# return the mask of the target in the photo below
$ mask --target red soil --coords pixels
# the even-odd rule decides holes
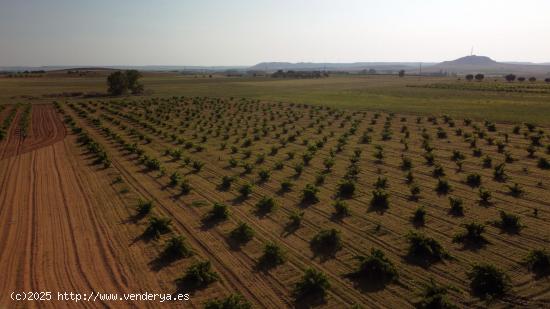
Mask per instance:
[[[113,293],[136,292],[174,292],[161,290],[165,288],[157,281],[153,272],[149,271],[143,253],[144,245],[130,246],[130,235],[137,235],[136,226],[121,224],[122,218],[129,217],[123,207],[124,203],[117,195],[103,171],[92,172],[92,168],[81,157],[72,137],[67,139],[63,123],[52,106],[33,106],[32,128],[30,136],[22,141],[13,123],[7,143],[0,145],[0,153],[4,159],[0,160],[0,282],[0,308],[29,307],[97,307],[113,306],[113,303],[89,302],[74,303],[57,301],[57,292],[74,292],[83,293],[100,292]],[[11,292],[26,292],[52,291],[54,301],[29,301],[15,302],[10,299]],[[133,306],[154,307],[160,304],[153,302],[134,302]]]

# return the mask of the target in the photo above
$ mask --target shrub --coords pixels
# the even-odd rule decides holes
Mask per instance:
[[[331,286],[326,275],[322,272],[316,270],[312,268],[307,268],[301,280],[296,284],[294,288],[293,295],[296,300],[302,300],[307,298],[318,299],[324,299],[326,295],[326,292]]]
[[[340,232],[335,229],[331,229],[327,230],[321,230],[318,234],[314,236],[310,242],[310,246],[315,253],[319,253],[325,255],[332,255],[342,249],[342,242]]]
[[[285,252],[275,243],[269,243],[264,246],[263,254],[260,258],[258,262],[258,266],[262,268],[271,268],[283,264],[286,260]]]
[[[464,214],[463,202],[460,198],[456,197],[449,197],[450,207],[450,213],[455,216],[463,216]]]
[[[172,187],[176,187],[181,179],[181,175],[176,171],[172,173],[170,177],[170,181],[169,185]]]
[[[283,192],[287,192],[291,191],[292,187],[293,187],[293,183],[289,180],[283,180],[281,183],[281,191]]]
[[[246,174],[250,174],[254,168],[254,167],[251,163],[245,162],[242,165],[243,169],[244,169],[243,173]]]
[[[433,173],[432,173],[434,177],[440,177],[445,176],[445,173],[443,167],[441,165],[437,164],[434,168]]]
[[[481,185],[481,175],[480,175],[476,173],[471,173],[473,174],[469,174],[466,179],[466,183],[471,187],[473,188],[478,187]]]
[[[410,170],[412,167],[412,161],[411,159],[407,157],[403,157],[402,159],[401,168],[404,170]]]
[[[186,195],[189,194],[192,188],[187,179],[183,179],[180,184],[180,191],[182,195]]]
[[[418,201],[419,197],[421,190],[418,184],[414,183],[410,186],[411,199],[416,201],[417,199]]]
[[[234,158],[230,158],[229,161],[229,166],[233,168],[237,167],[238,163],[238,161]]]
[[[302,158],[304,165],[308,166],[310,162],[313,157],[313,154],[311,152],[307,152],[302,155]]]
[[[545,158],[541,157],[541,159],[540,157],[537,163],[537,166],[541,169],[550,169],[550,162]]]
[[[480,204],[485,205],[489,205],[491,202],[492,195],[490,191],[487,190],[482,187],[480,187],[479,190]]]
[[[457,150],[453,150],[453,154],[452,155],[451,160],[456,161],[460,161],[465,159],[465,155],[461,152]]]
[[[445,139],[447,138],[447,134],[442,128],[438,128],[437,135],[438,138],[441,139]]]
[[[302,174],[304,166],[302,163],[297,163],[294,167],[296,177],[297,176],[298,176]]]
[[[230,189],[232,182],[234,182],[235,178],[231,176],[223,176],[222,179],[220,186],[220,187],[222,190],[226,190]]]
[[[156,238],[160,237],[161,234],[163,234],[167,233],[171,231],[171,220],[170,218],[152,217],[149,220],[149,224],[146,229],[144,233],[144,235],[150,236],[151,237]]]
[[[438,194],[447,194],[451,191],[451,187],[448,181],[444,179],[439,178],[435,190]]]
[[[354,194],[356,188],[355,186],[355,182],[351,180],[343,180],[338,186],[338,196],[342,197],[343,198],[351,198]]]
[[[324,184],[326,177],[326,175],[325,174],[321,172],[316,175],[315,182],[316,185],[320,185]]]
[[[307,184],[303,190],[302,191],[302,200],[301,198],[302,203],[311,204],[313,204],[319,202],[319,197],[318,199],[317,192],[318,194],[319,190],[317,187],[312,184]]]
[[[205,261],[201,262],[197,262],[190,266],[186,271],[183,277],[177,278],[176,282],[188,288],[197,289],[203,288],[216,281],[219,280],[219,275],[214,271],[212,269],[210,261]]]
[[[219,203],[215,202],[217,203],[214,203],[212,208],[208,213],[205,218],[208,220],[221,221],[226,220],[229,216],[229,212],[228,208],[225,204]]]
[[[375,152],[374,154],[374,158],[377,159],[377,162],[382,162],[382,161],[384,158],[384,153],[382,147],[377,147]],[[378,144],[377,146],[379,146]]]
[[[470,286],[474,294],[482,298],[500,296],[506,293],[510,285],[510,279],[504,272],[492,265],[488,264],[481,264],[473,266],[467,277],[470,279]]]
[[[387,209],[389,206],[389,194],[383,190],[381,190],[377,189],[377,190],[372,191],[372,196],[370,201],[370,205],[372,208],[379,209]]]
[[[261,153],[262,154],[258,154],[256,157],[256,161],[255,162],[256,164],[260,164],[264,162],[265,160],[265,154]]]
[[[262,182],[266,182],[265,181],[269,180],[271,174],[270,173],[268,170],[263,169],[261,170],[260,170],[259,174],[258,174],[260,178],[261,183]]]
[[[270,155],[273,156],[277,154],[279,150],[280,149],[276,146],[272,146],[270,151]]]
[[[292,160],[295,156],[295,153],[291,151],[292,152],[287,152],[287,158],[288,160]]]
[[[454,309],[459,307],[454,305],[447,299],[447,295],[450,290],[457,290],[456,288],[444,286],[438,286],[431,277],[429,284],[425,285],[421,294],[422,299],[416,304],[416,308],[421,309]]]
[[[511,163],[515,161],[510,152],[505,152],[505,162],[507,163]]]
[[[486,155],[483,159],[483,166],[484,168],[488,168],[492,167],[492,158],[488,155]]]
[[[227,297],[222,299],[216,299],[207,301],[204,306],[204,309],[251,309],[252,305],[240,294],[232,294]]]
[[[326,158],[323,162],[323,164],[325,168],[325,170],[330,171],[334,165],[335,162],[334,159],[329,157],[330,158]]]
[[[506,211],[500,211],[500,221],[496,221],[495,220],[494,225],[504,231],[510,233],[519,233],[519,232],[523,227],[523,225],[521,224],[519,216],[505,212]]]
[[[271,197],[264,196],[256,203],[256,207],[257,211],[263,214],[266,214],[271,212],[276,209],[276,204],[275,200]]]
[[[381,250],[375,249],[371,249],[371,252],[369,256],[357,256],[356,259],[358,259],[360,263],[358,268],[354,275],[363,280],[374,282],[384,285],[398,280],[398,273],[396,268],[393,263],[389,260]]]
[[[161,164],[159,160],[155,159],[149,159],[145,161],[145,165],[147,168],[148,169],[152,171],[156,170],[160,170],[161,166]]]
[[[379,176],[374,184],[375,188],[378,189],[384,189],[388,187],[387,182],[387,178],[385,177],[381,177]]]
[[[424,155],[425,160],[428,165],[433,165],[435,161],[435,157],[433,153],[431,152],[429,152]]]
[[[483,153],[481,149],[479,148],[474,148],[473,151],[473,156],[477,157],[481,157],[482,153]]]
[[[487,242],[484,236],[482,235],[485,230],[485,226],[483,224],[479,224],[475,222],[473,222],[466,224],[462,225],[466,230],[457,234],[453,238],[453,242],[458,243],[462,243],[468,245],[481,245]]]
[[[140,200],[138,201],[137,210],[137,216],[141,217],[145,216],[150,213],[153,207],[153,202],[151,201],[146,201]]]
[[[443,259],[448,257],[448,255],[440,244],[434,239],[417,232],[412,231],[407,235],[407,239],[409,243],[408,254],[409,257],[418,260],[422,262],[432,262],[439,261]]]
[[[343,201],[336,201],[333,205],[335,210],[334,215],[334,217],[338,218],[342,218],[347,217],[351,215],[351,211],[349,209],[348,205]]]
[[[514,197],[518,197],[522,196],[525,192],[521,186],[517,183],[513,183],[515,184],[512,186],[508,186],[510,195],[511,195]]]
[[[424,225],[425,223],[426,210],[425,209],[423,206],[421,206],[417,208],[413,214],[412,220],[413,222],[414,223],[418,225]]]
[[[253,187],[252,184],[246,183],[247,184],[243,184],[239,189],[239,192],[242,198],[247,198],[252,192]]]
[[[505,165],[506,164],[502,163],[496,166],[495,166],[493,175],[495,180],[500,181],[505,181],[507,177],[506,173],[505,172]]]
[[[530,252],[529,255],[525,258],[525,262],[529,270],[533,272],[539,276],[546,276],[550,275],[550,255],[546,250],[535,249]]]
[[[289,223],[288,225],[293,228],[298,228],[301,224],[302,219],[304,215],[304,212],[292,212],[289,216]]]
[[[196,172],[200,172],[204,165],[204,163],[200,161],[193,161],[192,166],[192,167],[195,173]]]
[[[185,238],[182,236],[174,236],[167,241],[164,249],[161,254],[162,258],[173,259],[178,259],[188,257],[193,255],[193,251],[188,246],[185,242]]]
[[[284,166],[283,162],[279,161],[277,161],[276,163],[275,161],[274,168],[276,170],[281,170],[285,167]]]
[[[241,244],[246,243],[252,239],[254,235],[254,230],[246,223],[241,222],[237,227],[230,232],[230,238],[235,241]]]

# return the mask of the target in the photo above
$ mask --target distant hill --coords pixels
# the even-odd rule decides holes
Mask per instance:
[[[470,55],[472,56],[468,56],[462,57],[452,61],[446,61],[439,64],[437,65],[473,65],[488,66],[497,64],[499,63],[490,58],[485,56],[480,56]]]
[[[463,74],[467,74],[482,73],[492,75],[499,75],[513,73],[515,74],[526,75],[550,76],[550,65],[544,64],[539,64],[516,62],[498,62],[486,56],[480,56],[472,55],[463,57],[450,61],[446,61],[427,67],[422,71],[427,72],[435,72],[442,71],[450,73]]]

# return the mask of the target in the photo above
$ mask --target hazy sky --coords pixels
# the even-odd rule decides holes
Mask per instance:
[[[263,61],[319,62],[394,61],[436,61],[449,60],[468,54],[472,45],[476,54],[489,56],[498,61],[519,61],[550,62],[550,1],[546,0],[379,0],[310,0],[247,0],[237,1],[135,0],[131,1],[105,0],[0,0],[0,66],[27,65],[248,65]]]

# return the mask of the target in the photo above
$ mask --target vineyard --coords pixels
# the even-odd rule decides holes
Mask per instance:
[[[66,269],[80,274],[76,282],[61,281],[59,288],[87,288],[129,291],[136,288],[191,293],[190,307],[225,308],[231,304],[246,307],[388,307],[395,308],[443,306],[474,307],[543,306],[550,301],[549,267],[550,214],[549,210],[550,142],[547,128],[531,124],[507,124],[439,116],[416,116],[234,98],[176,97],[163,98],[80,101],[42,105],[9,106],[0,111],[7,138],[2,143],[3,187],[2,199],[21,206],[32,195],[36,197],[58,213],[59,226],[45,224],[51,213],[32,207],[29,214],[16,212],[14,207],[2,207],[3,221],[17,215],[29,220],[15,230],[4,223],[8,254],[3,255],[2,264],[46,274],[24,284],[40,288],[60,275],[48,271],[65,259],[87,259],[84,269]],[[14,259],[26,247],[14,245],[29,235],[56,235],[56,228],[62,237],[72,236],[75,255],[63,257],[62,240],[39,246],[33,254],[52,255],[52,261],[42,266]],[[25,180],[28,172],[36,182],[30,193],[16,191],[18,182],[6,183],[10,175]],[[2,290],[19,287],[15,277],[6,278]],[[46,177],[32,167],[38,163],[51,170]],[[43,201],[42,190],[55,198]],[[73,231],[78,225],[90,235]],[[40,214],[38,228],[31,218]],[[47,185],[54,180],[60,186]]]

